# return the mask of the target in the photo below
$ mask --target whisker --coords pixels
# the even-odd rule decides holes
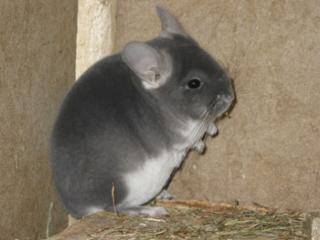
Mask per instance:
[[[203,132],[203,128],[206,127],[207,127],[208,119],[210,115],[209,113],[211,108],[212,107],[214,106],[216,102],[214,98],[209,104],[208,109],[203,112],[200,117],[202,119],[199,125],[191,132],[190,136],[187,137],[188,140],[192,140],[193,139],[201,133],[199,132]]]

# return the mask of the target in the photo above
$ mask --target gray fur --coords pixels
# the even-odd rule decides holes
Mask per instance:
[[[102,59],[87,70],[74,85],[65,98],[53,129],[51,145],[51,164],[56,187],[67,210],[76,218],[90,214],[101,209],[106,210],[113,210],[112,191],[113,185],[116,195],[115,201],[120,211],[132,214],[137,213],[154,215],[167,212],[157,209],[153,211],[140,205],[151,200],[159,194],[169,179],[171,172],[180,165],[184,155],[191,149],[201,145],[197,145],[206,132],[213,134],[215,130],[210,123],[228,109],[233,100],[234,96],[230,81],[220,66],[190,38],[183,32],[173,16],[163,9],[158,10],[167,37],[160,36],[146,43],[129,43],[122,52]],[[134,197],[131,187],[132,183],[129,177],[144,174],[144,169],[150,170],[159,165],[166,172],[160,186],[155,189],[149,182],[140,186],[143,193],[146,186],[153,187],[152,195],[143,196],[136,205],[130,203],[128,196]],[[141,75],[141,70],[154,64],[145,65],[135,62],[135,56],[153,58],[158,68],[151,68],[151,75]],[[187,84],[191,79],[201,79],[203,85],[198,89],[188,89]],[[149,88],[144,82],[153,81],[157,83],[158,79],[162,82]],[[140,48],[148,50],[141,56]],[[171,159],[176,159],[177,163],[170,163]],[[143,179],[136,179],[139,185]],[[189,122],[197,124],[190,126]],[[153,176],[146,172],[147,176]]]

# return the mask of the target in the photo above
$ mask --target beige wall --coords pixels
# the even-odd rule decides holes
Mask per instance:
[[[287,207],[302,208],[307,210],[320,209],[320,69],[320,5],[318,0],[265,0],[178,0],[119,0],[118,4],[116,50],[121,49],[126,42],[133,40],[144,40],[154,37],[159,33],[160,25],[155,13],[154,5],[159,4],[168,8],[177,16],[191,35],[208,51],[224,64],[235,81],[238,103],[232,113],[231,118],[219,123],[220,135],[216,138],[207,140],[208,149],[204,156],[192,154],[186,163],[182,172],[178,173],[171,187],[171,191],[179,197],[223,201],[228,200],[253,201],[275,207]]]
[[[67,89],[74,80],[75,63],[76,23],[77,0],[71,0],[60,1],[54,0],[34,0],[30,1],[10,0],[0,2],[0,174],[1,178],[0,185],[0,239],[38,239],[63,227],[66,222],[65,216],[53,190],[48,164],[48,139],[53,120],[56,116],[58,107]]]

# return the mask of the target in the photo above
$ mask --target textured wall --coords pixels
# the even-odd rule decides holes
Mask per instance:
[[[232,113],[231,118],[219,123],[220,135],[216,138],[207,140],[208,149],[205,155],[192,154],[186,163],[182,172],[178,173],[170,190],[180,197],[211,200],[215,201],[228,200],[253,201],[276,207],[294,207],[306,209],[319,209],[320,191],[320,79],[320,5],[318,0],[200,0],[169,0],[165,1],[145,0],[119,0],[118,7],[116,49],[119,50],[127,42],[133,40],[145,40],[156,36],[159,32],[160,26],[153,7],[158,4],[168,7],[180,20],[191,35],[207,50],[223,63],[235,81],[238,103]]]
[[[66,222],[65,216],[53,190],[48,164],[48,136],[59,105],[67,89],[74,80],[74,71],[76,36],[76,22],[77,0],[71,0],[60,1],[54,0],[32,0],[28,1],[12,0],[10,1],[0,1],[0,174],[1,178],[0,185],[0,239],[38,239],[63,227]]]

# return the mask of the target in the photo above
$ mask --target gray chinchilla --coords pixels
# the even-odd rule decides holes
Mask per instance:
[[[160,216],[168,213],[163,207],[142,206],[158,195],[167,184],[172,172],[180,166],[187,152],[192,148],[202,152],[204,145],[202,139],[205,134],[213,135],[217,131],[213,121],[225,112],[233,101],[234,95],[230,80],[218,63],[195,42],[183,29],[179,22],[163,8],[156,7],[162,24],[161,36],[147,42],[129,42],[120,53],[102,59],[89,68],[74,85],[64,100],[53,130],[51,142],[51,166],[56,187],[66,208],[74,217],[78,218],[103,210],[112,211],[115,206],[120,213]]]

